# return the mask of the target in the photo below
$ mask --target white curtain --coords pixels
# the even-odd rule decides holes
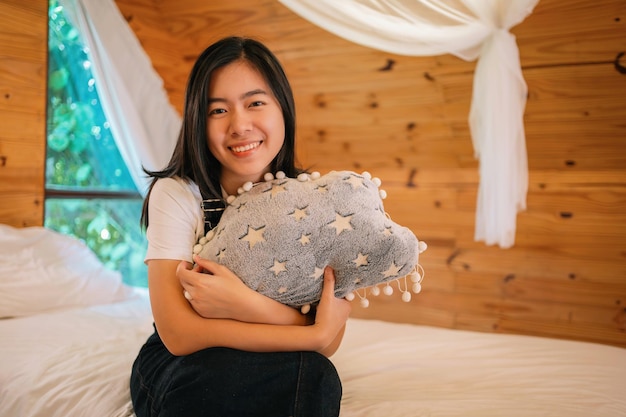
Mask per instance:
[[[68,17],[76,26],[89,50],[89,54],[93,64],[92,69],[103,109],[120,152],[140,193],[145,196],[148,183],[142,167],[152,170],[164,168],[172,153],[180,129],[181,121],[180,117],[169,101],[162,80],[153,68],[150,60],[113,0],[60,0],[59,4],[63,6]]]
[[[278,0],[283,4],[302,17],[332,33],[358,44],[395,54],[411,56],[427,56],[451,54],[468,61],[478,59],[474,76],[472,104],[468,115],[475,155],[480,160],[480,179],[476,211],[475,240],[506,248],[511,247],[515,240],[517,212],[525,209],[528,184],[527,159],[523,121],[523,115],[526,102],[527,87],[522,75],[517,44],[509,29],[524,20],[532,11],[539,0]]]

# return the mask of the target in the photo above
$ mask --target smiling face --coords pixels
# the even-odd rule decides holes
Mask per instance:
[[[209,89],[209,105],[207,125],[208,143],[210,151],[222,165],[221,183],[228,194],[236,195],[238,187],[247,181],[258,182],[270,168],[270,164],[283,146],[285,135],[285,129],[282,110],[271,89],[260,73],[245,60],[239,60],[217,70],[212,74]]]

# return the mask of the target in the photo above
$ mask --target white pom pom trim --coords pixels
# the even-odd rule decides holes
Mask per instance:
[[[388,296],[392,295],[393,293],[393,288],[387,283],[383,289],[383,293]]]

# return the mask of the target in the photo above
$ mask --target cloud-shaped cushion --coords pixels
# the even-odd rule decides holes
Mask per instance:
[[[396,224],[385,214],[379,189],[380,181],[366,173],[360,175],[350,171],[334,171],[323,176],[303,174],[296,179],[286,178],[280,173],[254,185],[246,183],[237,197],[231,197],[219,223],[193,250],[201,256],[225,265],[241,278],[249,287],[284,304],[296,307],[312,304],[320,300],[324,269],[328,264],[334,269],[336,278],[336,296],[343,297],[358,289],[369,287],[403,277],[416,270],[419,254],[425,247],[408,228]]]

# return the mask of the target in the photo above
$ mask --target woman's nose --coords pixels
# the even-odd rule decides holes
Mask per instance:
[[[249,114],[244,110],[236,110],[231,113],[230,128],[232,134],[237,135],[242,135],[251,130],[252,130],[252,120]]]

